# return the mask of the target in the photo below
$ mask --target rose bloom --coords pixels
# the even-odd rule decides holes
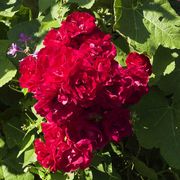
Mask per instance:
[[[92,157],[92,146],[89,140],[85,139],[83,139],[72,145],[71,146],[64,142],[58,141],[54,141],[51,144],[42,142],[40,139],[36,139],[34,144],[35,148],[35,154],[36,152],[38,162],[44,167],[50,169],[50,171],[55,172],[58,170],[62,170],[66,172],[74,171],[78,169],[83,169],[87,168],[90,164]]]
[[[39,80],[39,79],[36,75],[36,73],[35,75],[37,63],[35,57],[31,56],[29,56],[25,57],[20,63],[20,66],[19,71],[21,75],[20,79],[19,80],[20,86],[23,88],[28,88],[28,91],[31,92],[35,92],[36,88],[37,88],[37,84]]]
[[[60,46],[63,44],[67,46],[72,46],[73,43],[72,42],[75,38],[82,35],[91,33],[96,27],[95,20],[95,18],[91,15],[87,13],[83,12],[75,12],[71,14],[70,14],[65,21],[62,22],[62,24],[59,29],[53,29],[48,32],[44,39],[43,44],[46,46]]]
[[[121,107],[125,105],[127,106],[128,105],[136,103],[140,100],[142,96],[148,93],[149,87],[148,88],[149,75],[151,72],[151,65],[149,60],[146,56],[142,55],[140,55],[137,53],[130,53],[127,58],[126,60],[128,66],[124,68],[120,66],[117,62],[113,61],[111,64],[111,71],[109,75],[109,78],[104,85],[103,89],[98,96],[98,101],[102,104],[104,104],[104,107],[109,108],[113,107],[115,104]]]
[[[81,34],[88,34],[92,32],[96,26],[95,22],[95,18],[91,15],[89,13],[83,12],[75,12],[71,14],[70,14],[64,22],[63,20],[61,27],[60,26],[60,31],[65,31],[71,39]]]
[[[149,76],[151,75],[152,71],[152,67],[150,63],[149,58],[143,54],[139,54],[135,52],[131,52],[133,53],[129,53],[126,59],[126,63],[128,68],[134,67],[134,68],[136,67],[137,69],[141,69],[142,71],[147,72]]]
[[[130,122],[130,114],[129,110],[125,109],[121,109],[117,108],[119,109],[113,109],[112,111],[106,112],[105,111],[103,122],[103,128],[105,132],[109,139],[110,140],[117,142],[121,141],[122,138],[129,136],[132,134],[132,130]]]
[[[36,139],[34,144],[38,162],[44,167],[49,169],[53,172],[60,170],[67,172],[74,171],[78,169],[84,169],[89,166],[92,158],[93,152],[103,148],[108,142],[112,141],[119,142],[123,138],[132,134],[132,129],[130,121],[130,111],[126,108],[130,105],[138,102],[142,96],[148,92],[148,83],[152,68],[149,59],[144,55],[133,52],[128,55],[126,61],[127,67],[123,67],[117,63],[114,59],[116,55],[116,49],[111,40],[111,36],[102,32],[95,24],[95,18],[90,14],[83,12],[73,12],[62,23],[60,28],[50,30],[45,37],[43,42],[44,46],[37,54],[37,56],[30,55],[24,58],[20,63],[20,72],[21,76],[19,80],[21,87],[26,88],[31,92],[36,100],[35,108],[38,114],[46,118],[47,122],[42,124],[42,132],[44,135],[44,140]]]
[[[89,166],[90,163],[92,158],[92,146],[91,142],[87,139],[82,139],[74,143],[70,141],[69,143],[64,133],[65,131],[54,123],[43,123],[42,126],[42,130],[44,134],[45,143],[41,139],[36,139],[34,143],[35,150],[37,157],[38,162],[43,166],[43,167],[51,169],[49,170],[55,172],[58,170],[62,170],[66,172],[74,171],[80,168],[80,169],[84,169]]]
[[[99,111],[97,111],[97,107],[96,106],[92,106],[91,109],[87,109],[83,111],[77,116],[69,122],[69,123],[66,128],[67,135],[70,140],[74,142],[76,142],[80,140],[81,139],[87,139],[90,141],[93,146],[93,150],[101,149],[108,143],[108,139],[103,131],[102,122],[101,122],[103,118],[102,113]]]

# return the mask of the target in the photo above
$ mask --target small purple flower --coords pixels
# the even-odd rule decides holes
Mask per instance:
[[[12,43],[7,53],[9,55],[16,56],[16,54],[19,50],[18,46],[16,45],[18,44]]]
[[[32,39],[25,34],[24,33],[20,33],[19,37],[19,41],[26,43],[28,41]]]

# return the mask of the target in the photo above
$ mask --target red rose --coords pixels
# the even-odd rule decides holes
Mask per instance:
[[[78,169],[83,169],[87,168],[90,164],[92,157],[92,146],[90,141],[86,139],[82,139],[76,143],[72,145],[70,149],[68,149],[62,153],[62,158],[60,164],[60,169],[66,172],[74,171]]]
[[[82,106],[88,106],[91,101],[96,97],[96,92],[98,88],[97,76],[97,72],[92,69],[93,70],[87,70],[86,67],[83,67],[79,69],[76,69],[76,72],[69,77],[69,87],[71,90],[71,94],[73,102],[76,104],[79,102]]]
[[[104,88],[100,95],[98,95],[99,97],[99,101],[103,103],[104,105],[105,106],[110,107],[116,105],[120,107],[125,104],[127,105],[137,103],[143,95],[147,93],[149,88],[148,87],[148,82],[149,78],[148,75],[145,70],[137,68],[136,66],[131,66],[128,68],[123,68],[115,62],[112,65],[111,70],[111,74],[108,81],[105,83]]]
[[[24,88],[28,88],[29,93],[30,92],[34,92],[37,87],[37,83],[39,82],[39,78],[35,75],[35,73],[37,69],[37,62],[36,58],[31,55],[26,57],[20,62],[20,66],[19,70],[21,74],[21,76],[19,80],[20,86]]]
[[[52,143],[48,143],[48,144],[43,142],[39,139],[37,139],[34,144],[35,150],[35,154],[36,152],[38,162],[44,167],[50,169],[50,171],[55,172],[58,170],[61,170],[61,165],[62,153],[71,148],[65,143],[57,140]]]
[[[141,54],[135,53],[130,53],[126,59],[127,67],[121,67],[114,59],[116,55],[116,49],[111,40],[110,35],[104,33],[96,26],[94,17],[88,13],[80,12],[74,12],[68,16],[59,29],[50,30],[45,37],[43,42],[45,46],[37,53],[37,57],[27,56],[20,64],[20,70],[21,76],[19,81],[22,87],[28,88],[29,92],[32,92],[37,101],[35,108],[38,114],[46,118],[47,122],[42,124],[42,129],[44,136],[44,141],[37,139],[34,144],[38,162],[44,167],[49,169],[54,172],[61,170],[67,172],[88,167],[92,158],[92,151],[103,148],[109,141],[119,142],[124,136],[129,136],[132,132],[130,121],[130,113],[128,109],[124,109],[129,105],[138,102],[142,96],[148,92],[148,82],[152,67],[147,57]]]
[[[96,26],[95,22],[95,18],[91,15],[87,13],[83,12],[75,12],[71,14],[70,14],[64,22],[63,20],[61,27],[60,26],[60,31],[64,31],[67,32],[68,36],[71,36],[69,37],[73,38],[81,34],[88,34],[92,32]]]
[[[40,164],[46,168],[48,168],[52,171],[55,172],[58,170],[63,170],[66,172],[72,171],[76,170],[80,168],[83,169],[89,166],[92,156],[92,146],[90,141],[86,139],[81,139],[81,140],[74,143],[68,140],[66,136],[65,137],[65,132],[63,128],[58,127],[55,123],[43,123],[42,126],[42,130],[44,134],[44,137],[45,141],[43,142],[39,139],[35,140],[34,147],[35,145],[35,151],[37,155],[37,159]]]
[[[81,51],[88,56],[95,58],[93,59],[100,58],[105,58],[113,60],[116,55],[116,49],[114,45],[112,44],[111,40],[111,36],[109,34],[105,34],[99,30],[97,28],[93,33],[88,36],[84,36],[83,41],[83,42],[80,47],[80,51]]]
[[[50,46],[52,47],[59,46],[67,44],[69,44],[70,40],[69,36],[68,35],[68,34],[63,31],[55,30],[57,29],[53,29],[49,31],[45,37],[43,43],[46,46]]]
[[[51,105],[50,107],[49,105],[49,111],[46,115],[46,117],[45,115],[46,119],[50,122],[53,122],[60,126],[63,126],[67,124],[70,120],[75,118],[77,114],[79,114],[81,110],[82,109],[78,106],[77,106],[73,103],[68,104],[64,105],[56,101],[57,102],[53,102],[52,100]]]
[[[52,123],[43,123],[41,124],[43,133],[47,144],[51,144],[58,139],[58,141],[62,141],[63,143],[65,135],[64,129],[63,129],[58,126],[57,125],[57,124],[50,122]]]
[[[100,149],[104,147],[107,143],[107,140],[106,135],[105,135],[101,126],[101,118],[102,118],[100,113],[96,112],[96,109],[93,110],[95,111],[87,110],[79,114],[80,115],[75,118],[77,119],[72,119],[72,121],[68,124],[67,129],[67,134],[70,140],[74,142],[76,142],[82,139],[87,139],[92,143],[94,151],[95,150]],[[97,122],[98,121],[100,122]]]
[[[126,63],[128,68],[134,67],[135,68],[142,69],[143,71],[148,73],[148,75],[151,75],[152,71],[152,67],[150,63],[149,58],[143,54],[139,54],[135,52],[131,52],[133,53],[129,53],[126,59]]]
[[[119,92],[119,97],[120,101],[124,104],[133,104],[138,102],[142,96],[146,94],[148,91],[149,90],[148,83],[149,78],[146,72],[144,71],[142,71],[137,68],[137,69],[133,67],[131,68],[125,69],[122,73],[124,77],[121,81],[121,88]]]
[[[132,131],[131,125],[130,122],[130,114],[129,110],[125,109],[115,109],[111,111],[105,113],[104,116],[103,124],[104,130],[109,139],[110,140],[114,140],[112,141],[118,142],[124,137],[131,135]]]

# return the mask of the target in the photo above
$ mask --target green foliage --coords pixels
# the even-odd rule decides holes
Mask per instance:
[[[155,171],[152,169],[146,166],[146,164],[141,161],[137,158],[136,157],[132,157],[133,163],[134,163],[134,167],[136,170],[137,171],[145,177],[146,177],[150,180],[158,180],[158,177]]]
[[[14,42],[18,40],[19,38],[19,34],[22,32],[29,36],[30,36],[38,31],[38,29],[40,25],[38,21],[36,20],[32,20],[34,21],[24,22],[20,23],[16,25],[10,30],[8,32],[8,38],[12,41]]]
[[[68,3],[75,3],[79,5],[80,7],[90,9],[93,5],[95,2],[95,0],[67,0]]]
[[[129,42],[134,49],[139,51],[148,53],[150,55],[154,54],[159,45],[173,49],[176,48],[180,48],[180,32],[179,28],[180,24],[179,18],[172,8],[167,0],[154,0],[150,1],[144,0],[145,1],[131,0],[115,0],[115,21],[114,29],[121,33],[128,38]]]
[[[0,87],[1,87],[7,83],[15,76],[17,71],[15,67],[6,57],[6,52],[9,45],[9,41],[7,40],[0,40],[1,47],[0,50],[0,55],[1,53],[0,60]]]
[[[169,104],[167,99],[161,94],[163,93],[157,90],[159,89],[154,89],[141,101],[136,109],[139,116],[140,120],[135,123],[135,128],[136,134],[140,142],[144,147],[148,148],[157,147],[155,148],[160,148],[162,154],[166,161],[172,166],[179,169],[180,165],[179,161],[177,157],[180,157],[180,132],[179,128],[180,125],[179,120],[180,116],[179,111],[180,104],[178,100],[178,103],[176,97],[171,104]]]
[[[1,87],[11,80],[12,80],[12,79],[16,74],[17,71],[13,64],[5,57],[0,57],[0,87]]]
[[[180,64],[179,60],[180,48],[180,30],[179,5],[178,1],[169,0],[57,0],[1,0],[0,3],[0,179],[11,180],[31,180],[39,178],[45,180],[75,180],[80,179],[84,180],[115,179],[128,179],[132,180],[141,179],[159,180],[170,179],[180,179],[180,81]],[[29,48],[33,50],[39,50],[42,46],[42,40],[47,31],[53,28],[58,28],[60,24],[67,15],[74,11],[87,11],[95,15],[98,25],[104,32],[112,35],[112,40],[117,49],[117,54],[116,59],[123,67],[125,64],[125,59],[127,54],[131,51],[145,52],[150,58],[153,66],[153,74],[150,80],[150,93],[145,96],[139,103],[132,108],[132,124],[134,128],[133,136],[123,140],[118,144],[111,144],[96,154],[90,167],[84,171],[80,170],[73,173],[62,173],[64,172],[51,173],[46,169],[42,168],[37,162],[33,144],[35,138],[41,136],[41,124],[44,120],[41,116],[37,115],[33,107],[35,102],[27,91],[27,89],[20,89],[18,82],[19,75],[17,71],[19,62],[24,57],[19,55],[13,58],[6,54],[11,43],[18,42],[20,33],[24,33],[32,38],[33,42]]]

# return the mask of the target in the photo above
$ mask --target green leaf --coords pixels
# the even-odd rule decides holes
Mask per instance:
[[[112,166],[112,161],[111,156],[109,152],[105,152],[105,153],[98,154],[93,158],[92,167],[96,169],[95,171],[95,175],[97,172],[98,174],[106,179],[107,177],[105,176],[108,176],[108,179],[121,179],[120,175],[118,174],[117,173],[113,167]],[[96,174],[94,177],[94,171],[93,174],[94,179],[96,179]],[[103,174],[104,172],[104,176]]]
[[[67,174],[67,180],[74,180],[75,176],[75,173],[74,172],[65,173]]]
[[[32,147],[27,149],[24,153],[24,159],[23,168],[28,165],[37,161],[36,156],[33,145]]]
[[[153,63],[153,72],[156,76],[160,76],[161,75],[166,74],[166,70],[167,66],[171,64],[172,62],[176,60],[176,59],[177,58],[173,57],[173,53],[177,51],[176,50],[172,50],[161,46],[157,49],[155,56],[154,54]],[[172,71],[174,70],[173,68]]]
[[[119,24],[122,14],[122,0],[114,0],[114,16],[115,20],[114,18],[115,22],[114,27],[118,27],[118,22]]]
[[[112,166],[111,157],[109,153],[107,153],[109,152],[105,153],[101,155],[96,155],[93,160],[93,164],[92,162],[93,166],[94,166],[100,171],[104,173],[112,173]]]
[[[135,157],[133,155],[132,159],[136,170],[137,171],[142,175],[143,175],[143,176],[148,178],[148,180],[158,180],[158,177],[156,173],[153,169],[148,167],[141,161]]]
[[[21,130],[22,122],[18,117],[14,117],[9,120],[3,123],[3,131],[5,135],[6,139],[6,142],[9,148],[11,148],[15,146],[16,145],[20,145],[21,142],[23,138],[25,133]]]
[[[11,7],[7,9],[2,11],[0,9],[0,16],[6,17],[10,17],[9,18],[14,16],[14,14],[19,10],[14,10],[16,11],[12,10],[15,8],[14,7]]]
[[[8,52],[8,48],[10,45],[10,41],[6,40],[0,40],[0,52],[1,56],[6,56],[7,50]]]
[[[175,12],[171,7],[167,0],[145,0],[141,2],[137,0],[122,0],[122,4],[119,3],[119,7],[118,8],[122,8],[122,16],[121,14],[121,10],[117,11],[117,8],[114,7],[116,17],[122,17],[118,19],[115,17],[115,22],[114,29],[120,33],[127,37],[130,44],[136,50],[142,52],[146,52],[150,55],[154,54],[159,45],[162,45],[171,49],[180,48],[180,28],[179,30],[180,23],[179,18]]]
[[[17,156],[19,149],[16,145],[15,147],[14,147],[10,149],[9,150],[6,146],[6,151],[4,152],[2,160],[2,164],[8,167],[8,171],[12,173],[13,174],[23,174],[24,172],[22,168],[23,158],[17,158]]]
[[[52,18],[58,21],[59,22],[59,26],[57,27],[59,27],[61,23],[64,18],[66,13],[69,11],[69,6],[71,5],[67,4],[65,4],[58,2],[60,3],[58,3],[53,6],[52,6],[50,14],[51,14]]]
[[[87,169],[87,167],[84,171],[84,176],[85,180],[93,180],[93,174],[90,168]]]
[[[27,149],[33,144],[35,137],[35,135],[34,134],[30,135],[32,134],[28,134],[28,135],[24,137],[23,142],[21,149],[18,154],[17,157],[18,157]]]
[[[7,83],[16,75],[17,71],[14,65],[7,59],[6,54],[9,44],[9,41],[5,40],[0,40],[0,56],[1,54],[0,59],[0,87],[1,87]]]
[[[108,174],[104,173],[103,172],[98,170],[99,169],[94,168],[90,168],[92,169],[93,179],[96,180],[96,179],[99,180],[97,179],[102,180],[100,179],[107,180],[121,180],[121,178],[119,175],[118,177],[112,176]]]
[[[50,13],[52,17],[52,19],[60,20],[59,16],[60,18],[60,10],[61,4],[59,3],[56,4],[51,7],[51,12]],[[60,21],[59,24],[60,26]]]
[[[0,166],[0,178],[1,180],[4,179],[3,173],[2,166]]]
[[[42,12],[43,12],[49,8],[52,4],[52,2],[51,4],[52,0],[39,0],[39,11]],[[53,0],[53,4],[54,2],[56,0]]]
[[[8,180],[34,180],[34,176],[30,173],[29,172],[21,174],[14,174],[11,172],[9,170],[6,166],[3,165],[2,168],[3,175],[3,179]]]
[[[180,63],[179,59],[176,59],[175,64],[175,68],[173,72],[162,77],[161,78],[158,83],[159,84],[157,84],[162,91],[165,91],[163,92],[167,95],[173,94],[179,86],[177,85],[179,85],[180,71]]]
[[[134,126],[136,134],[141,145],[147,148],[152,148],[154,147],[159,148],[162,155],[169,164],[171,166],[176,168],[180,168],[180,126],[180,102],[175,102],[170,106],[167,100],[162,94],[163,93],[155,89],[149,92],[149,94],[145,96],[142,100],[136,107],[136,112],[139,117],[139,120],[136,120]]]
[[[120,36],[118,36],[113,42],[116,47],[117,53],[116,57],[115,58],[116,61],[122,66],[126,66],[125,60],[126,60],[127,55],[130,51],[129,44],[128,44],[126,39],[124,37]]]
[[[27,7],[31,10],[32,18],[34,19],[38,16],[39,10],[38,2],[40,1],[34,0],[23,0],[23,6]]]
[[[45,34],[46,33],[48,33],[46,32],[53,28],[56,28],[60,26],[59,21],[55,20],[51,20],[53,21],[42,22],[38,32],[37,31],[36,36],[40,37],[41,36]]]
[[[0,135],[0,163],[1,165],[1,161],[3,154],[3,152],[5,148],[4,149],[5,143],[5,142],[1,137]],[[1,179],[1,178],[0,177],[0,179]]]
[[[0,23],[0,28],[1,30],[0,39],[7,39],[7,32],[9,29],[9,28],[5,23],[1,22]]]
[[[89,9],[92,7],[95,2],[95,0],[67,0],[68,3],[77,3],[80,7],[84,8]]]
[[[17,71],[14,65],[5,57],[0,56],[0,87],[1,87],[7,83],[16,75]]]
[[[126,66],[125,60],[127,55],[119,48],[117,46],[116,51],[117,49],[117,54],[115,58],[116,61],[122,66]]]
[[[122,155],[122,153],[116,145],[117,144],[111,143],[111,145],[113,152],[117,154],[118,156]]]
[[[22,90],[21,90],[25,97],[28,93],[28,88],[22,88]]]
[[[66,175],[64,175],[60,173],[54,173],[56,174],[51,174],[51,180],[66,180]]]
[[[153,74],[155,75],[153,79],[152,77],[150,80],[150,85],[154,85],[159,84],[159,80],[164,76],[173,72],[175,68],[175,59],[176,61],[179,57],[178,56],[178,52],[175,48],[175,50],[173,50],[159,46],[159,47],[156,52],[153,58]]]
[[[9,40],[13,41],[17,41],[19,38],[20,33],[24,33],[29,36],[31,36],[36,32],[38,31],[40,24],[37,20],[33,20],[31,21],[23,22],[16,25],[9,31],[8,32],[8,36]]]
[[[3,104],[13,107],[13,106],[16,107],[18,106],[19,102],[23,96],[21,93],[18,93],[10,88],[8,85],[6,85],[0,88],[0,100]]]
[[[165,75],[169,74],[174,71],[175,67],[175,62],[172,62],[168,65],[167,65],[166,69],[165,69],[163,74]]]
[[[5,143],[3,139],[1,137],[0,139],[0,149],[4,147]]]

